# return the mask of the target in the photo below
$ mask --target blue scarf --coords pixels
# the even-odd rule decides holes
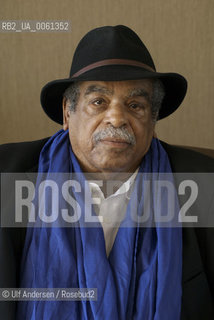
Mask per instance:
[[[181,228],[162,228],[157,226],[153,228],[131,227],[121,227],[131,217],[131,199],[127,209],[126,216],[119,229],[112,249],[108,258],[106,255],[104,235],[101,225],[97,228],[84,228],[80,218],[79,227],[63,228],[28,228],[23,253],[21,272],[21,287],[34,288],[97,288],[97,301],[30,301],[18,303],[17,320],[87,320],[103,320],[107,319],[118,320],[142,319],[149,320],[180,320],[181,299],[182,289],[181,285],[182,269],[182,233]],[[85,179],[78,162],[71,149],[67,131],[59,130],[46,144],[40,154],[39,167],[39,172],[79,172],[82,186]],[[149,150],[141,163],[139,172],[167,173],[171,171],[169,160],[165,151],[157,139],[153,139]],[[140,215],[143,211],[144,200],[142,196],[144,175],[138,174],[134,185],[133,197],[140,194],[137,211]],[[151,205],[154,211],[160,206],[165,207],[167,199],[163,199],[159,204],[152,194]],[[84,213],[84,200],[79,192],[74,195]]]

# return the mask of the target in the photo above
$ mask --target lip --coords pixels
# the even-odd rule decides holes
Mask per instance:
[[[123,140],[111,139],[103,139],[105,140],[100,140],[100,142],[108,146],[118,148],[126,148],[131,145],[130,144],[130,143],[127,142]]]

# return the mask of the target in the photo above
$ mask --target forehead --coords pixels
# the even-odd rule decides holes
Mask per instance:
[[[140,80],[136,80],[116,81],[88,81],[80,82],[79,86],[81,95],[85,95],[86,96],[91,93],[95,92],[99,92],[104,94],[111,95],[118,93],[126,95],[136,91],[137,90],[142,89],[150,95],[152,93],[153,87],[153,80],[149,79],[144,79]]]

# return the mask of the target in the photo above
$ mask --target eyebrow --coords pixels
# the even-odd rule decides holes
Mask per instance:
[[[90,85],[92,86],[89,86],[86,90],[84,94],[84,96],[86,96],[92,93],[96,92],[109,95],[113,95],[113,91],[108,89],[105,87],[94,85]]]
[[[150,103],[151,103],[151,99],[149,93],[145,89],[141,88],[133,88],[135,89],[131,89],[126,97],[127,99],[135,97],[142,97],[146,98],[146,100]],[[88,87],[87,86],[86,92],[85,90],[84,96],[86,96],[92,93],[97,92],[103,94],[109,95],[113,95],[113,90],[110,90],[105,87],[96,85],[92,85]]]
[[[147,99],[146,100],[150,103],[151,103],[151,98],[148,92],[149,91],[147,91],[142,88],[135,88],[137,89],[130,90],[129,95],[128,93],[127,98],[139,97],[143,97]]]

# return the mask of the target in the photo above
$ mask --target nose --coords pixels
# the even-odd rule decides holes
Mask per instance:
[[[124,104],[118,101],[113,101],[109,104],[108,108],[105,113],[104,122],[106,125],[110,125],[110,124],[116,128],[116,127],[120,127],[125,126],[128,124],[128,119]]]

